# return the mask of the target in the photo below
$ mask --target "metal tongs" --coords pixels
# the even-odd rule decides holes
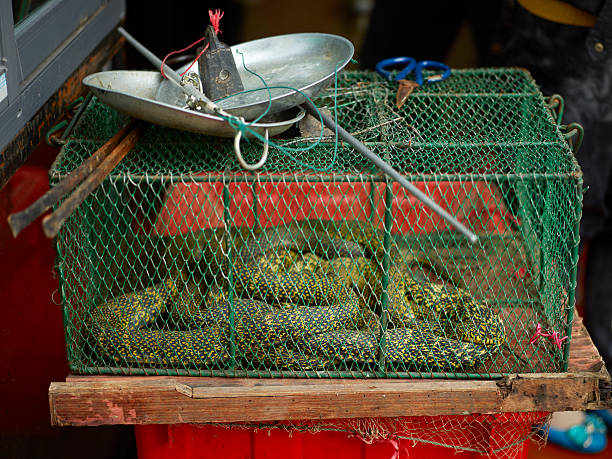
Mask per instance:
[[[451,226],[462,234],[472,243],[478,242],[478,236],[470,230],[410,182],[400,173],[331,119],[318,111],[312,102],[307,100],[300,105],[304,110],[315,118],[319,118],[325,126],[337,133],[340,137],[373,163],[388,176],[397,182],[410,193],[447,222]],[[192,85],[181,85],[181,80],[178,74],[167,67],[165,72],[171,81],[183,91],[189,98],[198,101],[203,111],[229,119],[237,119],[244,123],[244,119],[228,113],[212,101],[204,94]],[[148,60],[158,69],[162,67],[162,61],[120,26],[117,31]],[[268,153],[267,130],[262,157],[256,165],[249,165],[245,163],[240,153],[241,130],[237,130],[234,143],[234,149],[237,159],[242,167],[252,171],[258,169],[265,163]]]

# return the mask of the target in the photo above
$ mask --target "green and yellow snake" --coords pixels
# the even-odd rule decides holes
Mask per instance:
[[[498,316],[488,307],[475,301],[470,294],[454,286],[415,280],[408,270],[405,255],[394,249],[389,254],[391,262],[385,308],[381,306],[383,241],[380,231],[363,222],[304,221],[265,229],[206,230],[178,240],[167,256],[174,264],[163,281],[145,289],[119,296],[94,308],[88,322],[95,348],[121,365],[158,366],[178,368],[223,369],[233,358],[242,369],[349,370],[357,368],[374,368],[382,359],[398,371],[424,371],[465,370],[483,362],[504,340],[504,328]],[[388,319],[382,327],[381,313]]]

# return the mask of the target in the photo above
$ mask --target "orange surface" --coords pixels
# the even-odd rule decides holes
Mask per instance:
[[[372,210],[381,228],[384,215],[384,183],[380,183],[363,185],[348,182],[316,183],[278,182],[258,183],[256,192],[259,222],[263,227],[272,226],[297,220],[312,219],[337,220],[343,218],[365,221]],[[442,182],[413,182],[416,187],[477,233],[502,233],[519,221],[502,206],[502,198],[498,190],[481,182],[471,183],[440,181]],[[203,228],[222,227],[224,217],[223,186],[222,182],[178,183],[168,193],[155,228],[161,234],[178,234]],[[391,207],[395,222],[391,232],[407,232],[426,233],[445,230],[448,226],[440,217],[394,182]],[[253,202],[254,197],[251,183],[233,182],[228,184],[229,203],[228,210],[232,223],[237,226],[249,226],[254,223]],[[375,202],[374,209],[370,209],[369,197],[372,190]]]

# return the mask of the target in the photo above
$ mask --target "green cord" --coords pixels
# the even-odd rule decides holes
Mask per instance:
[[[244,54],[238,50],[235,51],[241,56],[242,60],[242,64],[245,70],[250,73],[259,78],[265,87],[268,93],[268,105],[265,111],[258,117],[254,120],[247,125],[255,124],[265,116],[266,116],[271,108],[272,104],[272,97],[271,93],[270,88],[264,78],[255,72],[251,70],[246,66],[244,58]],[[245,92],[247,91],[242,91]]]
[[[17,15],[17,17],[16,24],[20,23],[26,17],[29,12],[31,5],[31,0],[22,0],[19,11]]]

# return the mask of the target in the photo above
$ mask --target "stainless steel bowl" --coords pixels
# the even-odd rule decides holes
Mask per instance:
[[[224,137],[234,137],[236,132],[225,120],[219,117],[181,108],[175,105],[155,100],[156,93],[163,78],[159,72],[149,71],[108,71],[93,74],[86,77],[83,81],[100,100],[119,111],[127,114],[135,118],[173,128],[203,134]],[[263,135],[267,128],[269,136],[277,135],[285,131],[304,117],[304,111],[294,106],[292,109],[271,115],[250,126],[255,131]]]
[[[305,97],[291,88],[298,89],[309,97],[313,97],[333,82],[336,72],[340,72],[350,61],[355,49],[350,41],[340,36],[320,33],[300,33],[264,38],[244,43],[231,47],[235,62],[246,92],[215,102],[229,113],[249,119],[255,119],[267,109],[270,97],[261,79],[249,71],[256,73],[271,87],[271,104],[268,114],[278,113],[298,105],[305,101]],[[182,107],[186,106],[186,97],[181,90],[169,81],[162,81],[156,96],[157,100],[172,105]],[[181,73],[187,68],[188,64],[177,71]],[[197,64],[193,64],[192,71],[197,71]]]

